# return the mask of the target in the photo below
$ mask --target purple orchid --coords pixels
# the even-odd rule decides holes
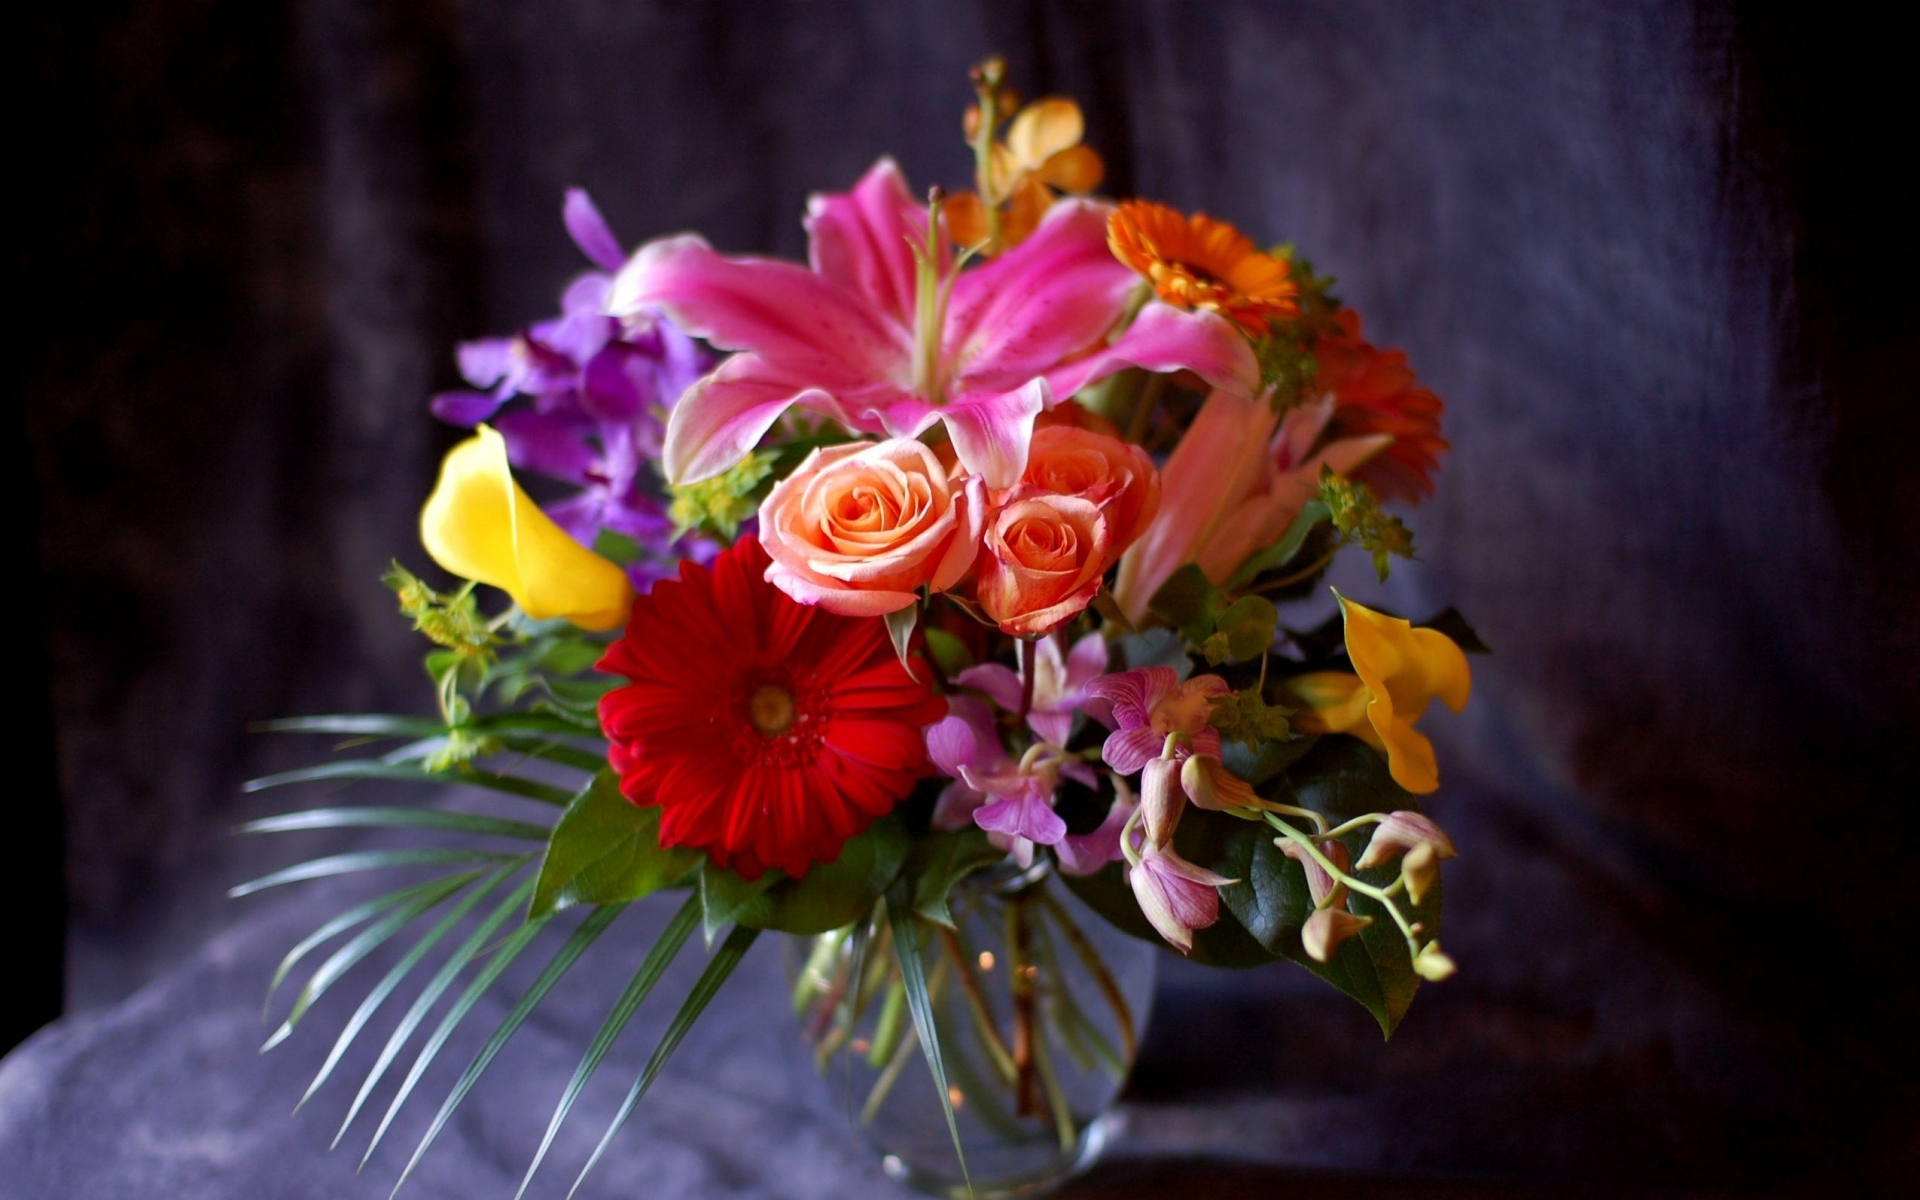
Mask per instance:
[[[1086,635],[1063,654],[1058,635],[1041,638],[1034,647],[1034,684],[1027,724],[1037,736],[1054,745],[1064,746],[1071,734],[1074,715],[1087,703],[1087,685],[1106,670],[1109,655],[1103,636],[1097,632]],[[960,686],[979,690],[1007,711],[1019,711],[1023,678],[1011,668],[1000,664],[984,664],[961,671],[954,680]]]
[[[489,420],[503,436],[513,466],[573,483],[582,490],[545,511],[569,535],[590,548],[603,530],[634,539],[647,554],[629,569],[643,591],[657,578],[676,572],[679,558],[711,559],[720,546],[705,538],[679,537],[644,469],[661,455],[668,415],[687,388],[714,366],[713,356],[657,311],[638,310],[621,319],[605,315],[612,274],[626,261],[617,240],[584,190],[569,190],[562,216],[577,247],[600,269],[580,275],[562,294],[560,317],[532,324],[516,335],[463,343],[457,353],[461,373],[475,390],[451,391],[433,397],[432,412],[449,423],[470,427]],[[532,402],[497,416],[501,408],[519,396]]]
[[[1087,694],[1094,701],[1087,710],[1116,731],[1103,744],[1103,758],[1114,771],[1130,775],[1162,755],[1168,734],[1183,734],[1186,741],[1175,749],[1175,759],[1183,759],[1190,754],[1220,759],[1222,738],[1209,724],[1214,699],[1230,694],[1233,688],[1218,676],[1200,675],[1181,682],[1171,667],[1147,666],[1100,677],[1087,684]]]
[[[1024,470],[1034,418],[1085,385],[1130,365],[1158,372],[1192,370],[1214,386],[1252,395],[1259,372],[1248,342],[1230,320],[1149,301],[1123,333],[1107,341],[1125,315],[1141,279],[1108,251],[1107,206],[1083,199],[1059,202],[1025,243],[980,268],[955,273],[944,227],[929,246],[929,209],[913,201],[897,165],[883,158],[848,193],[816,196],[809,205],[810,267],[766,258],[722,256],[693,234],[643,245],[616,277],[608,311],[625,316],[657,307],[688,331],[737,354],[693,387],[669,418],[663,460],[668,480],[684,484],[719,474],[743,457],[791,405],[806,407],[856,431],[908,438],[943,422],[962,466],[994,488],[1012,487]]]
[[[1066,823],[1052,808],[1060,777],[1064,776],[1094,788],[1098,779],[1085,764],[1067,760],[1058,747],[1040,743],[1018,760],[1012,758],[1001,743],[991,708],[977,697],[950,697],[948,717],[926,730],[929,757],[941,772],[954,780],[940,797],[932,820],[936,828],[961,829],[969,821],[988,832],[993,845],[1009,850],[1023,867],[1032,863],[1036,845],[1059,846],[1068,835]]]

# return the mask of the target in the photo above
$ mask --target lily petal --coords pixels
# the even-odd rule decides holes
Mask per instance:
[[[887,380],[905,381],[910,378],[910,344],[908,330],[882,317],[855,293],[799,265],[765,258],[721,256],[697,235],[679,235],[643,245],[617,274],[607,307],[614,316],[627,316],[655,306],[683,329],[723,349],[750,351],[777,365],[786,376],[835,392]]]
[[[563,221],[574,242],[590,261],[605,271],[619,271],[626,258],[610,228],[585,190],[578,187],[567,189],[563,211]]]
[[[1247,339],[1230,320],[1204,310],[1184,311],[1158,302],[1146,304],[1133,323],[1112,345],[1047,374],[1057,396],[1069,396],[1089,384],[1132,365],[1158,374],[1190,369],[1213,387],[1245,396],[1255,395],[1259,387],[1259,367]]]
[[[900,169],[891,158],[881,158],[848,193],[812,195],[805,222],[810,238],[809,260],[815,272],[854,293],[907,330],[912,328],[915,315],[917,266],[912,247],[925,245],[928,210],[912,198]]]
[[[1009,391],[1097,343],[1117,322],[1139,277],[1116,259],[1106,245],[1107,206],[1079,199],[1056,204],[1031,237],[990,264],[962,274],[954,284],[944,335],[943,353],[954,371],[959,391]]]
[[[1012,392],[965,395],[939,410],[962,468],[981,477],[987,488],[997,490],[1013,487],[1025,472],[1035,417],[1050,404],[1050,391],[1044,379],[1035,379]]]
[[[687,390],[670,413],[662,451],[662,466],[670,484],[690,484],[721,473],[742,459],[790,406],[798,404],[843,421],[844,411],[835,397],[779,371],[756,354],[737,354]]]

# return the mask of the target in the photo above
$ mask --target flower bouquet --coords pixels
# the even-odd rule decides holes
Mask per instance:
[[[414,830],[432,842],[321,857],[240,887],[237,893],[357,870],[432,867],[439,873],[341,912],[288,954],[274,981],[338,936],[268,1044],[285,1039],[319,995],[380,946],[416,929],[414,945],[369,989],[313,1082],[317,1090],[384,1004],[440,951],[347,1111],[342,1136],[396,1074],[369,1156],[461,1021],[514,962],[551,934],[559,943],[452,1088],[400,1176],[402,1183],[503,1045],[628,905],[658,891],[677,904],[559,1096],[529,1182],[582,1088],[696,931],[708,958],[581,1175],[598,1159],[684,1035],[763,931],[797,934],[791,1005],[822,1069],[840,1069],[888,1172],[936,1194],[1032,1194],[1096,1155],[1147,1014],[1156,946],[1220,967],[1293,960],[1357,1000],[1391,1035],[1421,983],[1454,972],[1439,943],[1440,864],[1455,848],[1414,799],[1439,785],[1433,747],[1416,727],[1433,700],[1461,709],[1477,639],[1454,613],[1414,624],[1340,595],[1331,619],[1299,622],[1338,552],[1357,547],[1383,578],[1412,537],[1384,503],[1415,504],[1432,490],[1442,405],[1290,246],[1263,250],[1229,224],[1144,201],[1094,199],[1104,171],[1070,99],[1019,104],[993,59],[973,72],[972,190],[916,196],[890,159],[807,207],[808,263],[721,254],[691,233],[624,251],[584,192],[567,195],[565,225],[595,268],[566,287],[560,317],[459,349],[468,389],[436,397],[434,413],[475,433],[448,454],[419,524],[427,555],[460,582],[445,591],[396,565],[388,582],[424,637],[438,714],[306,717],[275,726],[392,747],[255,782],[410,779],[503,793],[505,804],[320,808],[252,822],[256,833],[373,826]],[[542,506],[515,472],[572,486]],[[923,1059],[932,1084],[902,1077]]]

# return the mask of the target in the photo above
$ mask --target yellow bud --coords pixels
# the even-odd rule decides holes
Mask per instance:
[[[1456,973],[1457,967],[1453,960],[1442,951],[1437,940],[1426,944],[1415,957],[1412,964],[1414,970],[1421,978],[1430,982],[1439,982],[1449,978]]]
[[[1303,947],[1309,956],[1318,962],[1328,962],[1343,942],[1371,923],[1371,918],[1357,916],[1341,908],[1324,908],[1316,911],[1308,918],[1301,930]]]
[[[533,619],[565,618],[588,630],[612,630],[626,620],[634,593],[623,569],[579,544],[545,515],[512,479],[504,439],[484,424],[474,437],[453,448],[444,460],[436,487],[423,508],[420,520],[421,540],[431,558],[452,574],[503,589]]]
[[[1421,843],[1406,852],[1401,861],[1402,876],[1405,880],[1409,897],[1415,905],[1419,905],[1437,882],[1440,875],[1440,856],[1432,843]]]

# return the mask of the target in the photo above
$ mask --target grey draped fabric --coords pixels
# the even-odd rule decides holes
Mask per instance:
[[[0,1161],[25,1164],[33,1195],[373,1195],[319,1119],[283,1117],[325,1047],[309,1037],[258,1060],[257,989],[319,900],[229,905],[221,890],[304,849],[234,842],[239,780],[322,752],[249,734],[248,722],[294,712],[427,707],[415,644],[377,580],[390,556],[420,563],[411,521],[450,434],[424,415],[426,396],[455,382],[451,345],[545,316],[580,261],[557,216],[564,187],[586,185],[625,241],[698,228],[724,249],[801,255],[805,195],[844,186],[886,152],[918,183],[965,184],[965,66],[997,47],[1026,92],[1077,95],[1116,189],[1207,211],[1301,248],[1449,403],[1440,496],[1411,516],[1421,557],[1383,589],[1354,574],[1351,594],[1415,613],[1457,603],[1493,645],[1465,717],[1430,719],[1448,785],[1433,806],[1465,851],[1448,873],[1448,944],[1464,975],[1423,995],[1401,1036],[1383,1048],[1362,1013],[1292,969],[1216,976],[1173,963],[1133,1096],[1132,1163],[1087,1194],[1165,1187],[1197,1155],[1231,1195],[1320,1186],[1319,1169],[1716,1186],[1887,1181],[1915,1158],[1904,918],[1916,897],[1905,820],[1920,703],[1914,587],[1915,433],[1911,236],[1895,197],[1873,31],[1725,3],[658,3],[285,1],[48,8],[29,21],[30,115],[19,254],[28,287],[22,391],[65,822],[71,1013],[0,1066]],[[882,1195],[843,1127],[805,1104],[764,1009],[778,1004],[775,956],[763,950],[712,1028],[699,1031],[600,1186],[606,1195]],[[494,1195],[510,1183],[623,969],[596,960],[432,1160],[420,1194]]]

